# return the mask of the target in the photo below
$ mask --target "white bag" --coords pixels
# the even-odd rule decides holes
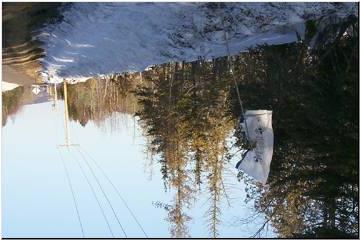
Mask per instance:
[[[263,184],[266,184],[270,169],[270,165],[272,158],[273,152],[274,136],[272,126],[272,111],[264,110],[250,110],[245,112],[244,120],[245,122],[241,123],[242,127],[245,131],[247,139],[251,142],[255,142],[257,146],[253,149],[248,151],[238,167],[238,170],[241,170],[247,174]]]

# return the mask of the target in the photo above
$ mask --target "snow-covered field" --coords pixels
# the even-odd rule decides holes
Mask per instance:
[[[35,36],[44,43],[46,57],[42,60],[46,76],[51,76],[50,81],[61,81],[65,78],[83,80],[89,77],[125,71],[142,71],[149,65],[163,63],[174,60],[195,60],[200,56],[208,58],[223,56],[227,54],[223,28],[228,29],[230,52],[233,54],[259,44],[277,44],[297,41],[299,37],[303,38],[305,29],[304,22],[308,19],[317,19],[324,16],[333,15],[344,17],[351,14],[358,15],[357,3],[344,3],[340,4],[328,3],[231,3],[223,5],[207,3],[73,3],[62,10],[63,17],[61,21],[47,25]]]

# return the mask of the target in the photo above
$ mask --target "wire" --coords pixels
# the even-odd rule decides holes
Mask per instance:
[[[67,180],[69,187],[71,191],[72,197],[76,212],[78,220],[80,225],[82,235],[83,239],[85,236],[81,219],[80,214],[78,208],[77,202],[76,200],[74,191],[70,177],[69,172],[67,168],[63,157],[59,148],[57,148],[62,164],[65,170]],[[56,116],[58,112],[56,107],[55,105],[54,114],[53,123],[55,131],[55,145],[57,144],[58,136],[58,129],[56,126],[57,124],[56,119],[57,121],[57,116]],[[56,92],[56,89],[55,90]]]
[[[89,186],[95,198],[103,216],[105,220],[109,230],[113,238],[114,236],[114,235],[110,225],[103,208],[102,207],[99,200],[91,183],[89,180],[89,179],[80,163],[80,162],[76,156],[75,158],[77,163]]]
[[[82,152],[80,152],[78,148],[76,148],[77,150],[80,154],[82,158],[83,159],[90,170],[92,174],[100,188],[111,209],[120,227],[126,238],[127,238],[127,235],[116,213],[111,203],[102,186],[92,168],[88,162],[86,158]]]
[[[64,160],[60,150],[58,149],[59,155],[61,160],[66,173],[67,180],[71,191],[74,204],[76,210],[77,216],[80,226],[82,234],[83,239],[85,236],[81,219],[79,212],[77,203],[74,192],[72,184],[69,173]]]
[[[105,177],[112,186],[128,210],[139,227],[143,233],[146,237],[147,239],[148,237],[144,229],[138,220],[133,212],[130,208],[118,189],[108,176],[103,169],[95,160],[87,151],[83,150],[95,164]],[[79,148],[78,150],[80,151]]]

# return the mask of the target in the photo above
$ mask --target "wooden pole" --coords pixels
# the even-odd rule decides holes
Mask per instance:
[[[67,93],[67,82],[64,78],[63,82],[64,88],[64,118],[65,134],[65,145],[69,146],[69,138],[68,121],[68,110]]]
[[[57,85],[58,84],[54,83],[54,91],[55,101],[55,105],[56,107],[57,99]]]
[[[70,144],[69,130],[68,126],[69,116],[68,107],[67,90],[67,82],[64,78],[63,82],[64,100],[64,121],[65,139],[65,143],[57,146],[60,147],[64,147],[77,146],[81,146],[78,144]]]
[[[53,92],[54,90],[53,96],[54,96],[53,100],[54,99],[53,107],[56,111],[57,97],[57,88],[56,83],[54,83]]]

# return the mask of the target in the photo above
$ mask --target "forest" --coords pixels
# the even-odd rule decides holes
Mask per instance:
[[[224,201],[232,201],[228,191],[233,186],[224,180],[230,160],[234,155],[232,150],[245,148],[245,142],[240,133],[239,120],[242,116],[229,66],[233,63],[234,73],[245,109],[268,109],[273,111],[273,124],[275,139],[274,153],[267,187],[258,185],[243,174],[238,175],[240,181],[245,181],[248,186],[245,202],[255,200],[255,211],[266,215],[266,220],[253,235],[261,236],[267,225],[271,225],[279,237],[292,238],[339,238],[358,237],[359,197],[358,170],[359,145],[358,64],[358,18],[350,17],[341,22],[330,18],[307,22],[305,38],[293,43],[277,45],[261,45],[233,56],[210,59],[201,58],[192,62],[172,62],[155,66],[140,73],[113,74],[101,79],[93,79],[68,86],[69,118],[85,126],[90,120],[100,125],[107,118],[117,118],[113,113],[123,113],[136,115],[148,141],[147,150],[152,158],[161,163],[161,171],[165,190],[173,189],[175,193],[171,203],[167,208],[171,237],[190,237],[188,226],[191,216],[190,210],[200,194],[207,194],[209,198],[208,209],[204,216],[211,237],[220,236],[218,227],[221,222],[221,211]],[[19,88],[3,94],[3,127],[9,114],[14,114],[19,108],[19,96],[23,91]],[[240,224],[245,221],[240,217],[233,224]],[[236,138],[235,144],[230,143],[229,138]],[[62,86],[57,90],[62,99]]]

